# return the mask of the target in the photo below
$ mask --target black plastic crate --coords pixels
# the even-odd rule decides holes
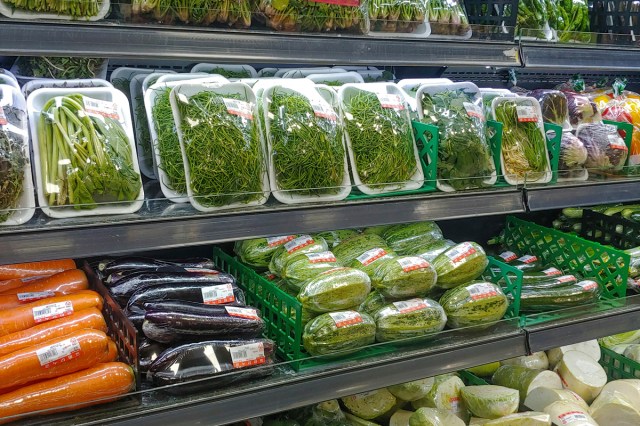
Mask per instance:
[[[609,245],[619,249],[628,249],[640,246],[640,223],[635,222],[618,216],[609,216],[590,210],[584,210],[582,220],[582,224],[580,233],[583,238],[598,242],[604,245]]]
[[[518,12],[518,0],[464,0],[466,11],[468,16],[469,22],[473,27],[474,37],[485,37],[493,39],[512,39],[514,35],[514,29],[516,25]]]
[[[593,0],[591,3],[590,17],[591,31],[599,33],[598,40],[599,43],[617,43],[632,44],[640,41],[640,4],[637,0]]]

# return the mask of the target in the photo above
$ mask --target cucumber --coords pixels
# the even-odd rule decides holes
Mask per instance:
[[[545,280],[533,280],[523,281],[522,288],[528,290],[543,289],[560,288],[569,285],[574,285],[578,283],[578,279],[573,275],[563,275],[563,276],[548,278]]]
[[[356,352],[364,346],[374,343],[376,328],[374,320],[369,315],[352,311],[340,311],[323,314],[311,320],[305,327],[303,334],[303,346],[308,353],[315,356],[333,354],[337,352],[344,354]]]
[[[385,231],[382,236],[385,240],[391,249],[401,255],[416,254],[416,248],[443,238],[442,231],[435,222],[428,221],[423,222],[395,225]]]
[[[578,219],[582,218],[584,210],[585,209],[578,207],[567,207],[569,208],[564,208],[562,211],[562,215],[566,216],[567,218],[574,219]]]
[[[470,326],[477,326],[485,328],[494,324],[502,318],[506,312],[509,304],[506,296],[503,292],[500,287],[492,283],[484,281],[474,281],[449,290],[441,297],[440,302],[448,318],[447,325],[452,328],[458,328]]]
[[[523,286],[528,285],[534,285],[540,283],[544,283],[555,279],[556,280],[565,275],[563,273],[561,270],[554,267],[551,267],[541,271],[523,271],[522,282]],[[506,281],[504,277],[497,282],[502,286],[506,286]],[[559,281],[569,280],[564,278]]]
[[[507,263],[511,266],[522,271],[539,271],[543,269],[543,265],[541,259],[534,255],[525,255]]]
[[[536,289],[523,288],[521,292],[520,305],[520,310],[529,312],[560,309],[584,304],[596,301],[599,293],[599,286],[593,281],[585,280],[576,284],[553,288],[534,288]]]
[[[278,276],[281,276],[282,270],[287,261],[294,256],[306,253],[313,253],[324,252],[328,250],[325,240],[321,237],[313,237],[309,235],[302,235],[280,246],[273,255],[269,264],[269,271]]]
[[[402,339],[414,338],[430,334],[439,332],[445,327],[447,320],[444,310],[438,303],[433,300],[426,298],[421,299],[413,299],[392,303],[379,310],[375,318],[377,328],[376,335],[377,342],[384,342]]]
[[[484,271],[488,264],[488,259],[482,247],[478,244],[474,242],[463,242],[446,250],[433,261],[433,265],[436,271],[438,278],[436,286],[445,289],[449,289],[478,278]]]
[[[371,289],[371,285],[369,277],[363,272],[352,268],[336,268],[320,274],[306,283],[301,289],[298,295],[298,299],[302,305],[302,307],[314,312],[321,313],[347,309],[361,304],[369,293]]]
[[[383,238],[375,234],[360,234],[342,241],[332,249],[333,252],[339,260],[345,265],[349,265],[359,256],[370,249],[377,248],[389,249]]]
[[[414,297],[425,297],[436,284],[437,276],[435,271],[429,262],[419,257],[413,256],[402,256],[392,259],[385,260],[378,265],[370,276],[373,288],[379,292],[382,296],[397,299],[404,299]]]

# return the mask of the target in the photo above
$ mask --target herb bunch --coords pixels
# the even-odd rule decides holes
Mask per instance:
[[[24,169],[28,164],[28,160],[25,149],[26,147],[22,136],[10,131],[8,126],[0,126],[0,222],[6,221],[12,213],[12,209],[16,208],[23,191],[24,175]],[[21,128],[26,120],[26,111],[6,105],[1,107],[8,122]]]
[[[89,17],[98,15],[102,3],[94,0],[67,0],[61,1],[39,0],[2,0],[16,8],[33,12],[48,13],[53,13],[61,15],[69,15],[76,18]]]
[[[234,78],[238,79],[243,78],[250,78],[251,74],[249,70],[243,68],[242,70],[235,71],[227,69],[220,67],[215,67],[208,72],[211,74],[217,74],[227,78]]]
[[[187,193],[186,177],[183,163],[183,159],[170,102],[170,96],[171,88],[168,87],[159,89],[152,108],[153,124],[156,130],[157,140],[153,142],[158,146],[159,155],[161,160],[158,166],[165,174],[167,180],[163,184],[177,193],[183,194]]]
[[[96,58],[56,57],[21,57],[18,63],[18,67],[22,75],[29,77],[49,78],[58,79],[74,79],[95,78],[100,70],[104,63],[104,59]]]
[[[355,6],[338,5],[316,2],[309,0],[259,0],[258,6],[260,13],[264,16],[267,26],[279,31],[314,32],[341,31],[347,31],[359,34],[366,34],[369,29],[369,19],[366,4]]]
[[[218,23],[240,28],[246,28],[250,26],[252,13],[250,1],[246,0],[227,1],[223,0],[132,0],[132,15],[139,15],[151,14],[156,21],[169,24],[173,23],[176,19],[186,24],[207,25]]]

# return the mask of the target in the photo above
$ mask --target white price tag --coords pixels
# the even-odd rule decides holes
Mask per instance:
[[[285,243],[285,248],[289,254],[290,254],[302,248],[312,244],[316,241],[310,236],[308,235],[304,235]]]
[[[83,97],[84,108],[87,114],[102,116],[111,118],[115,120],[119,120],[120,118],[118,112],[117,104],[115,102],[96,99],[87,97]]]
[[[468,242],[460,244],[451,250],[445,252],[446,256],[455,264],[462,262],[465,258],[470,256],[476,253],[476,249]]]
[[[588,419],[585,413],[577,411],[569,411],[558,416],[563,425],[567,425],[578,421],[587,421]]]
[[[259,365],[266,363],[266,358],[264,352],[264,347],[263,343],[253,343],[239,346],[231,347],[229,349],[234,369],[235,368],[241,368]]]
[[[342,311],[340,312],[333,312],[329,314],[335,323],[336,327],[340,328],[356,324],[363,323],[363,318],[359,313],[355,311]]]
[[[319,101],[312,101],[311,104],[312,108],[314,111],[315,116],[333,121],[337,121],[337,115],[329,105],[323,102]]]
[[[41,292],[37,292],[17,293],[17,297],[20,303],[28,303],[39,300],[55,296],[55,292],[51,291],[45,291]]]
[[[266,238],[268,246],[271,247],[276,247],[286,243],[295,239],[295,235],[290,235],[286,236],[282,236],[270,237]]]
[[[495,287],[487,283],[476,283],[478,284],[473,284],[467,287],[471,297],[474,300],[479,300],[495,296],[498,294]]]
[[[65,302],[61,302],[44,305],[39,307],[35,307],[32,309],[33,315],[34,320],[36,324],[67,316],[72,314],[74,312],[72,303],[69,301]]]
[[[406,257],[397,259],[397,261],[402,268],[404,272],[408,272],[429,267],[431,265],[427,261],[419,257]]]
[[[377,94],[378,99],[382,108],[394,109],[399,110],[404,110],[404,104],[402,100],[399,95],[391,94]]]
[[[519,261],[526,264],[529,264],[534,262],[537,261],[537,257],[535,256],[530,255],[526,255],[516,259]]]
[[[369,250],[364,253],[356,258],[363,266],[366,266],[388,254],[385,250],[381,248],[375,248],[370,250]]]
[[[229,114],[235,115],[251,120],[253,119],[253,112],[251,103],[240,100],[226,98],[222,98],[225,105]]]
[[[256,310],[255,309],[247,308],[234,307],[230,306],[225,306],[227,313],[231,316],[233,316],[248,319],[253,319],[257,320],[260,319]]]
[[[401,313],[406,313],[421,310],[428,307],[427,303],[421,299],[412,299],[404,301],[393,302],[393,304],[397,310]]]
[[[481,119],[485,118],[484,117],[483,112],[481,108],[474,104],[469,102],[464,102],[463,105],[466,111],[468,116],[471,117]]]
[[[563,275],[565,276],[558,277],[557,280],[562,283],[573,283],[577,282],[577,280],[575,276],[571,275]]]
[[[513,252],[509,251],[507,251],[502,253],[498,256],[500,257],[506,262],[510,262],[516,259],[517,259],[517,255]]]
[[[516,110],[519,122],[537,122],[538,120],[537,109],[533,106],[519,105],[516,106]]]
[[[586,280],[579,282],[577,285],[588,291],[593,290],[598,288],[598,284],[594,281],[590,280]]]
[[[542,271],[545,275],[550,276],[555,276],[563,274],[561,273],[563,272],[554,267],[552,267]]]
[[[306,258],[307,257],[311,263],[334,263],[338,261],[335,256],[330,250],[325,252],[317,253],[312,253],[306,254]]]
[[[232,284],[223,284],[221,285],[209,286],[201,288],[203,300],[203,303],[208,304],[220,304],[231,303],[235,301],[235,298]]]
[[[41,366],[46,369],[72,359],[79,357],[81,353],[81,349],[78,340],[75,338],[71,338],[36,350],[37,357]]]

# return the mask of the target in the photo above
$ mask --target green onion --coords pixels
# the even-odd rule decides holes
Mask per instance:
[[[242,70],[236,71],[220,67],[217,67],[207,71],[211,74],[218,74],[224,77],[229,78],[249,78],[252,76],[249,70],[243,68]]]
[[[163,88],[158,90],[152,110],[153,122],[156,131],[157,137],[156,143],[158,148],[159,154],[161,160],[158,166],[166,176],[166,180],[162,182],[166,187],[180,194],[186,194],[187,190],[186,179],[181,149],[174,121],[173,114],[169,98],[171,90],[171,88]]]

